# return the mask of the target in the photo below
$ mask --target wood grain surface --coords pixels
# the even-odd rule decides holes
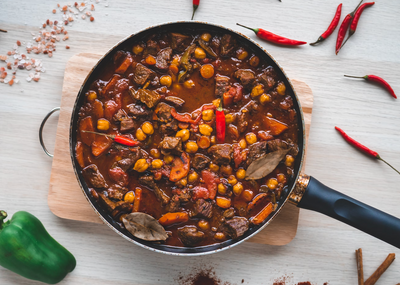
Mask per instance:
[[[306,210],[300,210],[296,236],[288,245],[280,246],[246,242],[223,252],[211,255],[183,258],[153,253],[126,241],[102,224],[62,219],[52,213],[48,205],[49,185],[53,161],[40,149],[38,130],[44,116],[53,108],[61,104],[65,68],[69,58],[78,53],[92,53],[103,54],[120,40],[149,26],[172,21],[190,20],[192,10],[192,0],[163,1],[159,0],[99,0],[87,1],[96,5],[93,22],[76,19],[68,28],[69,40],[57,42],[57,50],[51,58],[44,54],[31,56],[42,60],[46,70],[38,83],[24,80],[30,72],[18,70],[19,83],[12,86],[0,83],[0,183],[0,207],[11,215],[21,209],[36,215],[55,239],[73,253],[77,260],[77,268],[63,280],[59,285],[110,285],[187,285],[182,281],[203,269],[215,273],[221,284],[238,285],[270,285],[277,283],[292,285],[307,281],[314,285],[357,285],[357,271],[354,251],[359,248],[363,249],[365,279],[369,277],[390,252],[394,252],[399,258],[400,250],[366,234],[321,214]],[[328,26],[339,3],[343,3],[342,19],[357,6],[360,0],[327,1],[305,0],[251,0],[202,0],[194,19],[219,24],[247,35],[264,47],[279,63],[290,77],[307,83],[313,91],[314,104],[307,151],[306,172],[333,189],[400,218],[400,176],[386,165],[364,155],[346,143],[335,130],[334,126],[340,127],[353,137],[376,151],[396,168],[400,168],[400,101],[394,99],[382,88],[364,81],[344,78],[344,74],[358,75],[375,74],[385,78],[400,96],[400,1],[380,0],[364,11],[355,33],[338,55],[334,54],[337,30],[319,46],[282,47],[260,40],[253,32],[240,27],[236,23],[267,30],[286,37],[313,42]],[[0,27],[9,33],[0,33],[0,55],[6,54],[18,41],[32,41],[32,32],[37,33],[45,20],[62,20],[61,13],[53,14],[52,10],[69,2],[45,0],[3,0],[0,11]],[[44,283],[26,279],[0,267],[0,285],[40,285]],[[54,153],[59,116],[55,114],[48,121],[44,129],[45,144]],[[400,263],[398,257],[375,285],[399,284],[400,280]],[[78,211],[75,207],[71,207],[70,212]],[[0,60],[0,68],[6,64]]]
[[[70,121],[72,110],[76,97],[84,79],[100,57],[100,54],[84,53],[73,55],[68,61],[65,69],[60,114],[57,129],[55,147],[51,173],[48,200],[48,204],[51,211],[60,218],[89,222],[102,223],[101,219],[97,215],[85,197],[76,179],[72,166],[69,149],[69,133]],[[247,241],[264,244],[277,245],[286,245],[295,237],[297,230],[299,212],[298,208],[290,204],[286,204],[279,215],[262,231]],[[304,113],[304,117],[306,125],[306,133],[308,138],[311,121],[313,98],[312,92],[308,85],[303,82],[296,80],[292,80],[292,82],[301,102]]]

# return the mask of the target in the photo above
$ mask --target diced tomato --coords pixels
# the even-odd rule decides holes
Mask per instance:
[[[106,101],[105,104],[104,108],[105,108],[104,112],[104,116],[107,120],[111,121],[115,113],[120,109],[117,103],[113,100],[108,100],[110,101]]]
[[[122,186],[124,186],[128,185],[129,179],[129,178],[128,174],[119,167],[115,167],[111,169],[110,168],[109,173],[110,179]]]
[[[202,199],[208,199],[209,197],[209,190],[206,188],[199,186],[197,186],[192,189],[192,198],[193,200]]]
[[[231,86],[227,93],[226,91],[223,95],[223,105],[224,107],[228,107],[228,106],[232,105],[234,98],[234,97],[236,94],[236,88],[232,87]]]
[[[267,141],[273,139],[274,137],[270,134],[264,131],[258,131],[257,135],[259,139],[263,141]]]
[[[219,177],[214,173],[207,170],[203,170],[201,173],[202,178],[204,182],[205,183],[209,193],[209,197],[210,199],[214,199],[216,195],[217,191],[217,186],[220,181]]]
[[[242,152],[241,148],[237,145],[234,145],[234,150],[233,155],[235,166],[235,168],[238,168],[242,162],[246,160],[247,156],[247,153],[244,149]]]
[[[243,98],[243,87],[241,85],[237,84],[237,86],[235,83],[236,91],[236,95],[235,93],[233,101],[236,103],[242,100]]]
[[[128,90],[129,86],[129,79],[123,78],[119,80],[118,80],[116,84],[115,85],[114,90],[115,94],[121,93],[127,90]]]

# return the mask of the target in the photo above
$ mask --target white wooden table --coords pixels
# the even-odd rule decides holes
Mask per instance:
[[[192,6],[190,0],[162,1],[101,1],[96,7],[94,23],[75,21],[69,29],[69,41],[59,43],[53,59],[41,54],[46,70],[38,83],[26,81],[27,71],[18,72],[20,82],[11,87],[0,83],[0,179],[1,183],[0,207],[12,214],[19,210],[26,210],[37,216],[56,239],[73,253],[77,260],[77,267],[61,284],[178,284],[179,277],[204,268],[214,270],[220,281],[239,284],[271,284],[285,276],[287,285],[309,280],[313,284],[358,284],[354,250],[361,247],[364,254],[364,270],[366,279],[392,251],[400,257],[400,250],[341,223],[317,213],[301,210],[297,235],[290,244],[280,247],[246,243],[217,254],[199,257],[176,257],[150,252],[122,239],[106,226],[60,219],[51,213],[47,204],[47,198],[52,160],[42,152],[38,138],[38,129],[42,119],[54,107],[59,106],[65,64],[72,55],[79,52],[104,52],[119,40],[148,26],[164,22],[190,19]],[[344,78],[343,74],[376,74],[386,78],[400,96],[400,56],[398,48],[400,44],[400,1],[378,0],[375,6],[366,10],[360,21],[357,32],[338,55],[334,54],[336,32],[319,47],[304,46],[297,48],[280,47],[259,41],[276,59],[286,71],[289,77],[305,81],[313,90],[315,99],[307,159],[306,172],[333,188],[400,218],[400,176],[384,164],[364,156],[344,142],[334,128],[337,124],[354,137],[375,150],[396,167],[400,169],[400,103],[379,87],[364,82]],[[310,42],[315,41],[329,24],[340,1],[255,0],[251,1],[225,0],[214,1],[203,0],[194,19],[224,25],[256,38],[253,33],[236,26],[236,22],[255,27],[263,27],[278,34]],[[24,0],[5,0],[1,2],[0,27],[9,31],[5,34],[0,33],[0,55],[11,49],[17,40],[26,41],[32,39],[31,32],[37,32],[39,27],[46,19],[55,17],[50,11],[56,7],[55,1]],[[400,282],[400,261],[396,260],[376,284],[396,284]],[[4,269],[0,267],[0,284],[37,284]],[[48,121],[45,130],[45,140],[49,149],[53,151],[57,119],[56,115]],[[358,4],[359,0],[343,0],[342,18]],[[64,49],[65,44],[72,46],[69,50]]]

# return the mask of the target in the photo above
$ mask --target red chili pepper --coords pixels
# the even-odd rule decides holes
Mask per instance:
[[[359,7],[355,13],[354,17],[350,25],[349,34],[347,38],[341,47],[343,47],[351,36],[355,33],[360,17],[365,8],[369,7],[375,4],[375,2],[367,2],[369,3],[365,3]]]
[[[374,82],[384,87],[391,95],[393,97],[396,99],[397,99],[397,97],[389,83],[382,78],[378,76],[374,75],[366,75],[362,77],[357,76],[345,75],[343,76],[347,77],[364,79],[368,81]]]
[[[260,28],[254,29],[237,23],[237,25],[238,25],[251,30],[255,32],[258,37],[265,40],[276,44],[293,46],[306,44],[308,42],[294,40],[290,39],[277,35],[265,30]]]
[[[220,102],[218,107],[216,110],[216,136],[217,140],[219,143],[223,143],[225,139],[226,127],[225,115],[223,110],[222,107],[222,99],[220,99]]]
[[[122,136],[116,135],[111,135],[95,132],[90,131],[82,130],[82,132],[91,133],[95,134],[100,135],[106,136],[111,138],[117,143],[128,146],[136,146],[140,143],[139,142]]]
[[[313,46],[323,41],[331,35],[338,25],[338,24],[340,20],[342,8],[342,3],[338,5],[335,15],[326,31],[320,36],[316,42],[309,44]]]
[[[189,114],[186,114],[182,115],[178,113],[176,113],[178,112],[174,109],[171,110],[171,115],[177,120],[181,122],[193,124],[195,124],[195,121],[192,119],[191,118]]]
[[[200,3],[200,0],[193,0],[193,12],[191,20],[193,20],[194,16],[195,13]]]
[[[343,42],[345,36],[351,22],[354,16],[354,14],[363,1],[364,0],[361,0],[359,4],[357,6],[354,11],[346,15],[339,29],[336,45],[336,55],[339,52]]]
[[[377,152],[372,150],[369,148],[358,142],[349,136],[341,129],[336,126],[335,127],[335,128],[348,143],[356,148],[361,151],[367,154],[368,155],[373,157],[384,162],[385,163],[398,173],[400,174],[400,172],[392,166],[387,162],[381,158]]]

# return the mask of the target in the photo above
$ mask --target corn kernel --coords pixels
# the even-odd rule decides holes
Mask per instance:
[[[245,139],[241,139],[239,142],[239,146],[243,149],[245,149],[247,147],[247,143]]]
[[[190,141],[186,143],[186,151],[189,153],[196,153],[198,149],[198,146],[196,142]]]
[[[290,155],[286,155],[285,164],[285,165],[289,167],[293,166],[294,158],[294,157]]]
[[[214,172],[217,172],[219,170],[219,166],[218,165],[211,162],[209,165],[210,170]]]
[[[155,169],[160,169],[163,165],[163,164],[162,160],[158,159],[156,159],[152,161],[152,168]]]
[[[149,122],[144,122],[141,128],[144,133],[148,135],[152,135],[154,133],[154,129],[152,124]]]
[[[271,96],[268,94],[263,93],[260,97],[259,99],[261,104],[263,105],[271,101]]]
[[[195,58],[200,59],[204,59],[206,57],[206,53],[205,52],[202,48],[198,47],[195,50],[194,54]]]
[[[146,171],[149,166],[149,165],[146,160],[147,159],[139,159],[135,164],[133,169],[137,171],[138,172],[142,172]]]
[[[160,80],[160,84],[167,87],[170,87],[172,83],[172,79],[171,76],[167,75],[162,75],[164,76],[161,76]]]
[[[246,171],[243,169],[239,169],[238,171],[237,169],[236,175],[237,179],[243,180],[244,179],[246,175]]]
[[[202,40],[207,42],[210,41],[211,38],[211,34],[207,33],[203,33],[201,36],[201,38]]]
[[[222,183],[219,183],[217,187],[218,193],[222,195],[225,195],[227,191],[227,187]]]
[[[243,189],[243,185],[240,182],[236,183],[233,187],[233,193],[237,196],[238,196],[242,193]]]
[[[202,119],[205,121],[210,121],[212,120],[214,115],[214,111],[211,109],[207,110],[204,110],[202,113]]]
[[[147,137],[146,135],[141,128],[138,128],[136,131],[136,138],[140,141],[144,141]]]
[[[190,80],[186,80],[183,84],[185,88],[190,89],[196,86],[195,85],[195,84],[193,80],[189,79]]]
[[[255,134],[251,132],[251,133],[246,134],[245,138],[248,144],[253,144],[257,142],[257,138]]]
[[[199,228],[203,230],[208,230],[210,227],[209,222],[205,220],[200,220],[198,223]]]
[[[164,162],[167,164],[173,163],[172,162],[174,158],[172,155],[165,155],[164,158]]]
[[[97,122],[97,129],[99,130],[106,131],[108,130],[110,126],[110,122],[108,120],[104,119],[99,119]]]
[[[199,126],[199,131],[202,135],[209,136],[210,136],[213,130],[213,128],[206,124],[202,124],[200,125]]]
[[[193,172],[188,175],[188,179],[189,183],[192,183],[197,181],[199,177],[199,175],[195,172]]]
[[[267,185],[270,190],[274,190],[278,184],[278,183],[277,179],[273,178],[271,178],[267,181]]]
[[[235,176],[234,175],[230,175],[228,178],[228,183],[232,185],[235,185],[237,182],[237,180]]]
[[[137,55],[141,53],[143,51],[143,47],[140,45],[135,45],[133,48],[133,52]]]
[[[129,191],[131,192],[126,193],[124,199],[125,202],[133,203],[134,201],[135,195],[133,191]]]
[[[233,123],[235,118],[233,114],[226,114],[225,116],[225,120],[226,124],[228,124]]]
[[[278,94],[283,96],[284,94],[285,96],[286,87],[284,83],[282,82],[280,82],[276,88],[276,90],[278,93]]]
[[[92,91],[88,91],[86,94],[88,103],[89,102],[93,102],[96,98],[97,100],[97,94],[96,92],[91,90]]]
[[[180,137],[183,142],[187,141],[189,139],[190,135],[190,131],[187,129],[183,129],[181,130],[176,133],[176,137]]]
[[[251,94],[252,97],[256,97],[259,96],[264,93],[264,90],[263,85],[259,84],[257,85],[252,89]]]

